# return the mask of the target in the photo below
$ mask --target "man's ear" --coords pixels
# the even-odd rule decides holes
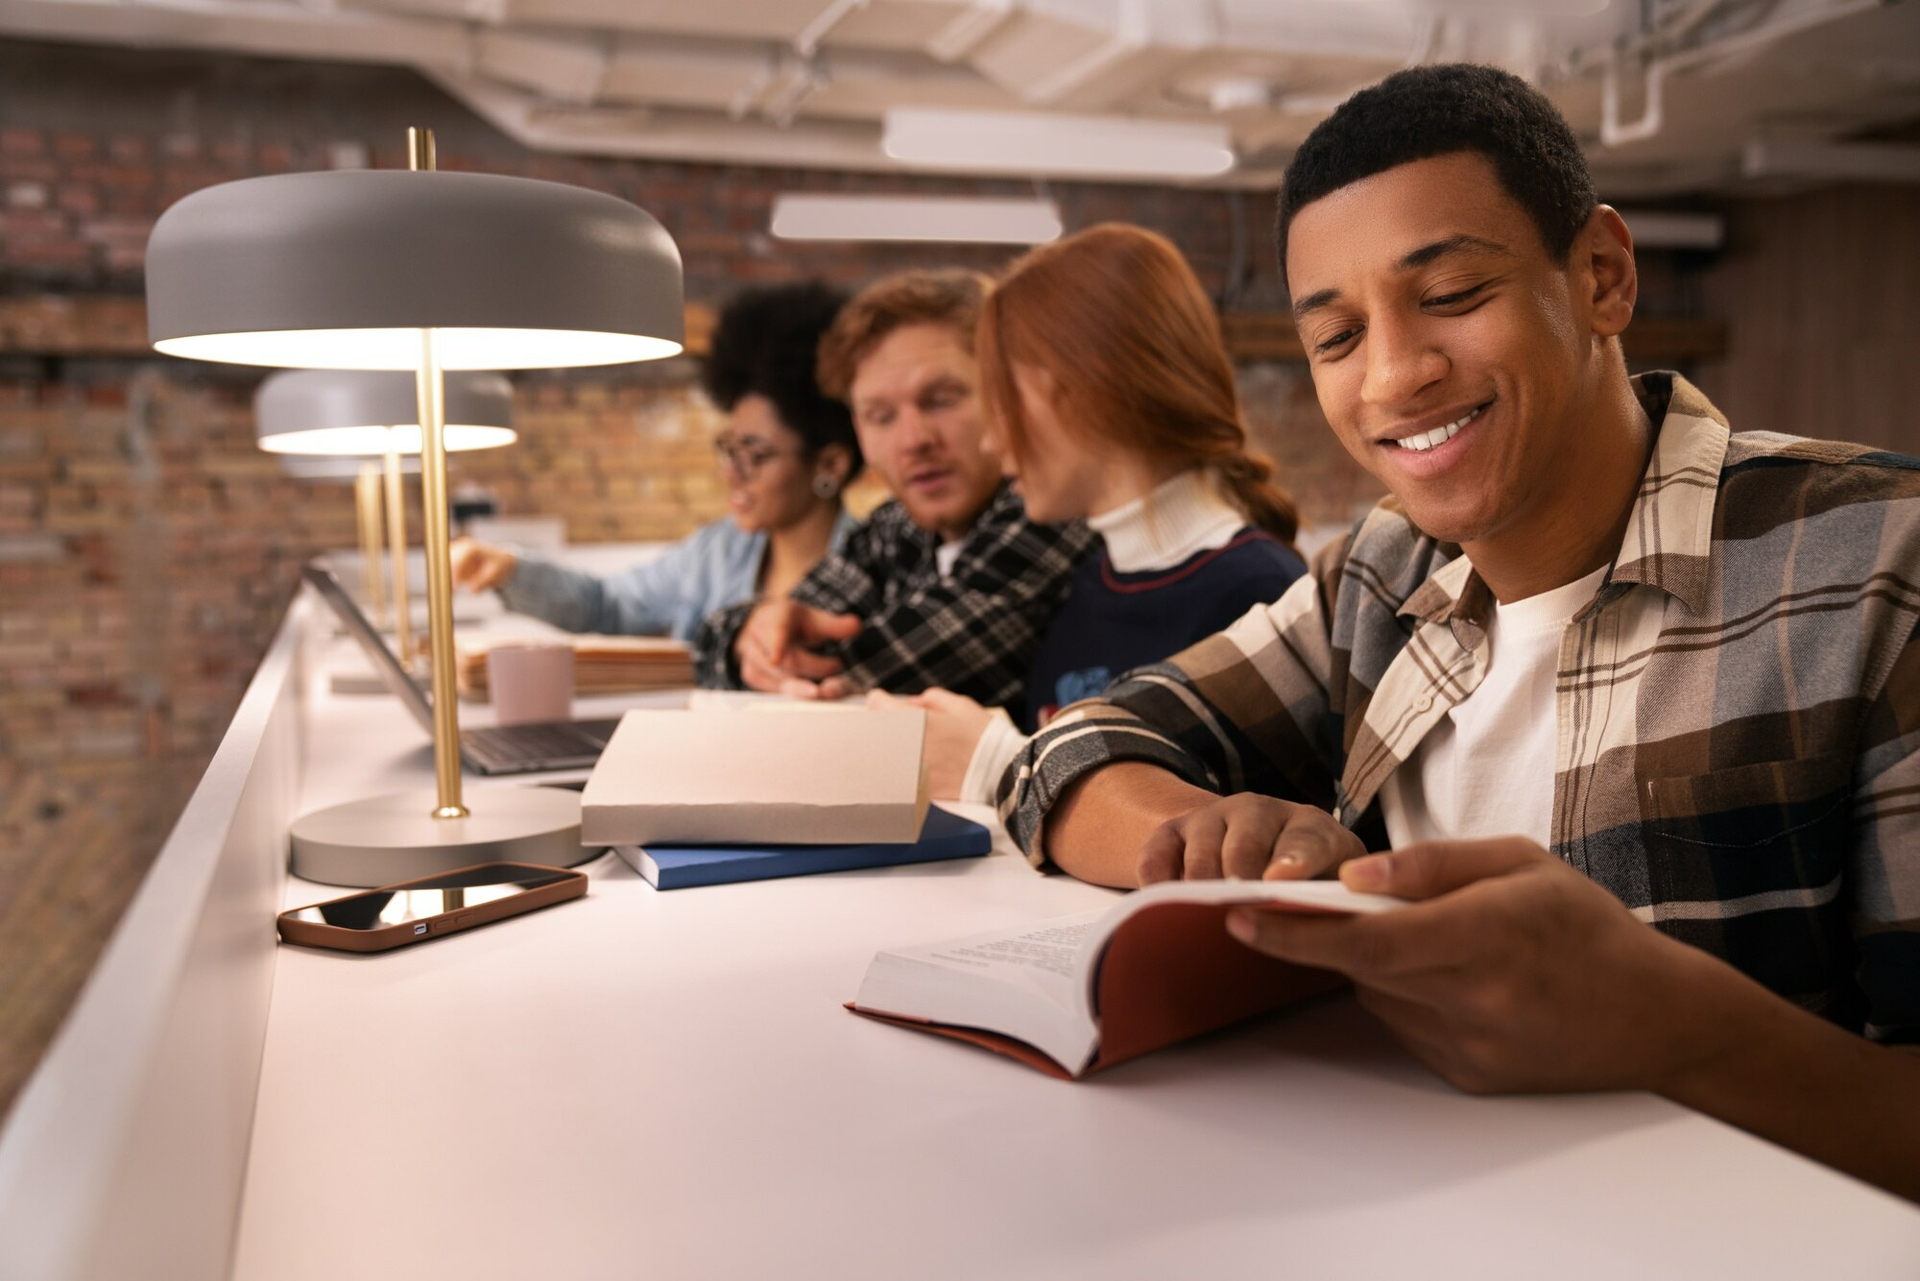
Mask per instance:
[[[1590,306],[1592,331],[1597,337],[1607,338],[1616,336],[1625,330],[1631,320],[1637,299],[1638,281],[1631,233],[1614,207],[1602,204],[1596,206],[1578,240],[1574,252],[1585,256],[1592,287]]]

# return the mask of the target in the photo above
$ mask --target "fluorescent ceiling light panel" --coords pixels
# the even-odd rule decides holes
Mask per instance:
[[[1064,228],[1057,205],[1052,200],[955,197],[783,195],[774,198],[771,233],[784,239],[817,240],[899,240],[910,241],[1037,244],[1057,239]]]
[[[1719,214],[1621,209],[1620,213],[1638,248],[1659,249],[1720,249],[1725,241],[1725,220]]]
[[[1108,116],[1053,113],[968,111],[903,108],[886,112],[882,144],[887,155],[905,163],[947,170],[1062,175],[1191,178],[1215,176],[1231,169],[1236,159],[1225,123],[1159,121]]]

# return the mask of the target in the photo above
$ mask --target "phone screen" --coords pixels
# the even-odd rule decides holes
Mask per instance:
[[[353,930],[379,929],[508,898],[564,879],[571,873],[556,869],[486,866],[453,872],[401,890],[376,890],[287,913],[291,919]]]

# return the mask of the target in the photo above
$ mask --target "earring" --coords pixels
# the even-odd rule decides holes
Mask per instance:
[[[816,475],[812,483],[813,492],[823,500],[832,499],[838,496],[841,487],[840,482],[830,474],[822,473]]]

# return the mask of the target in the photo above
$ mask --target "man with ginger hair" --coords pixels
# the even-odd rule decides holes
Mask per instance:
[[[974,272],[905,272],[881,279],[848,303],[820,343],[821,390],[848,403],[867,464],[885,480],[895,495],[784,598],[749,602],[711,615],[694,642],[699,683],[833,699],[868,688],[911,694],[935,686],[959,690],[991,706],[1018,702],[1040,635],[1065,598],[1073,567],[1093,541],[1084,525],[1044,526],[1027,521],[1021,501],[1002,478],[999,461],[984,451],[972,337],[990,281]]]

